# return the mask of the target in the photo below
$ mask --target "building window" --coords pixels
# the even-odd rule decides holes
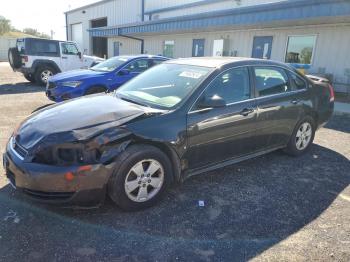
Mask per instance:
[[[309,35],[307,36],[292,36],[288,37],[287,49],[286,53],[286,57],[285,59],[286,63],[311,64],[315,46],[316,40],[316,36],[314,35]]]
[[[174,56],[174,49],[175,41],[171,40],[170,41],[168,40],[169,41],[164,41],[163,55],[166,57],[173,58]]]

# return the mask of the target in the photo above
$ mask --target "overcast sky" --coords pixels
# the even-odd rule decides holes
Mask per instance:
[[[65,31],[65,19],[64,12],[75,8],[95,2],[100,0],[1,0],[0,9],[0,14],[10,20],[13,26],[21,30],[24,28],[28,27],[36,29],[40,32],[43,32],[49,35],[51,30],[55,31],[54,39],[65,40],[66,36]]]

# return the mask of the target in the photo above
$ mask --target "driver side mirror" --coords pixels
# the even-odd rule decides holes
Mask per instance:
[[[77,54],[80,59],[82,58],[82,53],[79,51]]]
[[[117,73],[120,77],[121,76],[129,75],[130,73],[130,71],[126,69],[122,69]]]
[[[206,97],[204,96],[198,104],[198,106],[196,106],[200,109],[213,108],[221,108],[226,106],[226,101],[221,97],[217,95],[213,95],[212,97]]]

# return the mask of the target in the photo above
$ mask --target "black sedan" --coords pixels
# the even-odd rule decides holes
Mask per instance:
[[[12,185],[32,197],[42,201],[72,206],[95,205],[101,204],[107,195],[124,210],[136,210],[151,206],[161,198],[172,183],[182,181],[189,176],[202,173],[229,165],[276,150],[282,149],[289,154],[297,156],[307,151],[314,139],[315,131],[329,120],[333,112],[334,102],[333,88],[330,84],[313,82],[285,64],[270,61],[242,58],[190,58],[168,61],[149,70],[124,85],[113,94],[94,95],[54,105],[36,112],[19,125],[9,140],[4,158],[6,174]]]

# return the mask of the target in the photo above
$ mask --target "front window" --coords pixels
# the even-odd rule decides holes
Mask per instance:
[[[149,68],[149,64],[150,60],[146,59],[140,59],[133,62],[132,62],[126,67],[124,68],[127,70],[131,73],[140,73],[147,70]]]
[[[94,66],[89,69],[96,71],[111,72],[113,71],[124,64],[128,61],[128,59],[124,57],[113,57]]]
[[[312,59],[314,51],[316,39],[316,36],[290,36],[288,39],[287,50],[285,59],[286,63],[311,64],[312,63]]]
[[[164,43],[163,56],[171,58],[175,57],[174,56],[174,49],[175,43],[172,39],[171,41],[164,41]]]
[[[210,73],[213,69],[209,68],[196,66],[175,64],[162,64],[152,68],[135,78],[125,84],[116,91],[116,96],[122,99],[147,106],[164,109],[174,108],[188,96]]]
[[[78,50],[75,44],[71,43],[61,43],[62,53],[62,54],[67,55],[77,55],[79,51]]]
[[[225,100],[226,104],[229,104],[249,99],[250,95],[249,73],[247,68],[243,67],[241,68],[236,68],[230,69],[221,74],[212,81],[203,94],[204,98],[209,98],[214,96],[218,96]]]

